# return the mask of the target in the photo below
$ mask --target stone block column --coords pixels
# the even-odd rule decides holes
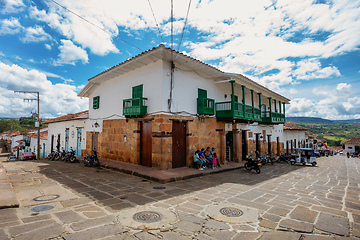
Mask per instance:
[[[240,137],[240,133],[238,129],[233,129],[233,161],[238,162],[242,161],[241,160],[241,156],[240,152],[241,146]]]
[[[219,132],[220,136],[220,156],[218,156],[219,160],[220,160],[220,164],[224,164],[225,163],[226,151],[226,133],[228,132],[224,131],[221,131]]]

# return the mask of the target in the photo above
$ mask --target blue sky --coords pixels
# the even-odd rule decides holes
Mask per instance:
[[[174,49],[189,55],[228,72],[241,73],[292,100],[286,111],[288,116],[300,116],[321,117],[329,119],[345,119],[360,118],[360,0],[318,0],[314,1],[300,0],[192,0],[182,42],[179,46],[181,35],[190,1],[174,0]],[[169,48],[171,44],[170,9],[170,0],[134,0],[130,1],[92,0],[55,0],[61,5],[69,9],[89,22],[82,19],[49,0],[0,0],[0,117],[13,117],[28,116],[37,109],[35,102],[24,102],[23,98],[31,98],[31,95],[15,94],[13,90],[27,90],[40,91],[41,104],[40,113],[43,119],[81,111],[88,108],[88,99],[78,98],[77,94],[91,77],[144,51],[163,44]]]

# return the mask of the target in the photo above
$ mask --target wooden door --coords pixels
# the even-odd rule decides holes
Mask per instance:
[[[186,122],[181,122],[173,121],[172,130],[172,142],[173,140],[172,149],[172,168],[183,167],[181,166],[186,166]]]
[[[76,152],[76,156],[81,156],[81,146],[82,130],[81,128],[77,128],[77,145]]]
[[[229,149],[230,154],[229,157],[228,161],[233,161],[233,154],[234,156],[233,152],[234,148],[233,147],[233,133],[234,132],[230,131],[226,134],[226,148]]]
[[[242,160],[246,160],[246,156],[248,155],[248,151],[247,138],[247,130],[243,130],[242,133]]]
[[[52,135],[51,138],[51,154],[53,152],[54,142],[54,135]]]
[[[140,165],[146,166],[148,167],[152,167],[152,123],[150,122],[141,122],[140,131]]]

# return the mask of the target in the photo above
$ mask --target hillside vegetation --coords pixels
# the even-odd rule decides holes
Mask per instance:
[[[35,129],[35,123],[36,119],[31,117],[22,117],[18,119],[0,119],[0,133],[10,130],[27,131],[25,130]]]
[[[308,128],[310,132],[318,134],[318,139],[326,139],[328,146],[339,146],[341,141],[352,138],[360,138],[360,123],[359,119],[335,121],[320,118],[298,117],[290,117],[286,118],[288,122],[292,122],[296,123],[301,126]]]

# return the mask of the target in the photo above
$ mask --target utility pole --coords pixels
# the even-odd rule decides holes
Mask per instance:
[[[39,92],[35,91],[13,91],[16,93],[22,93],[26,94],[27,93],[36,94],[36,98],[34,99],[24,99],[24,101],[37,101],[38,112],[37,115],[37,122],[35,122],[35,126],[37,129],[38,134],[37,135],[37,159],[40,159],[40,119],[39,102],[40,104]]]

